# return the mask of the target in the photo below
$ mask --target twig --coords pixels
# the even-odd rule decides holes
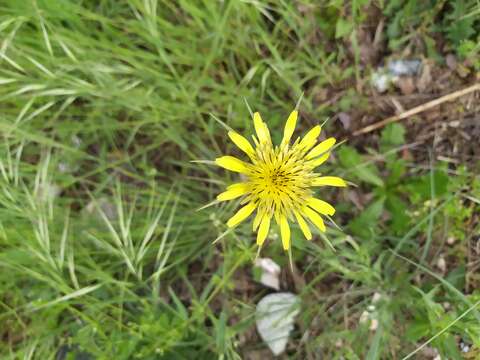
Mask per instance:
[[[352,136],[356,136],[370,132],[380,128],[390,123],[396,122],[437,106],[445,102],[451,101],[457,98],[478,90],[480,90],[480,82],[464,89],[456,91],[421,105],[413,108],[398,115],[393,116],[385,119],[376,123],[372,124],[354,132]]]

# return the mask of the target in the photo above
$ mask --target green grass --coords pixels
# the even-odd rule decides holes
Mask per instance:
[[[435,58],[439,51],[431,41],[443,35],[447,47],[468,58],[478,55],[479,9],[476,1],[446,2],[443,8],[421,9],[428,17],[414,18],[416,1],[396,1],[384,8],[381,1],[286,2],[234,1],[213,2],[136,0],[28,1],[6,0],[0,4],[0,359],[247,359],[269,353],[254,331],[254,305],[269,291],[253,281],[253,261],[257,252],[249,224],[238,228],[212,245],[212,241],[226,231],[225,223],[237,204],[221,204],[196,212],[237,177],[207,164],[190,162],[237,151],[226,140],[226,131],[215,118],[249,135],[253,129],[247,105],[262,113],[278,142],[283,122],[302,94],[300,127],[302,131],[342,111],[375,111],[366,93],[371,65],[362,64],[355,35],[368,21],[365,9],[378,6],[387,23],[387,52],[424,42],[427,48],[414,51]],[[297,273],[293,277],[275,231],[261,254],[281,263],[284,274],[283,289],[300,294],[302,309],[288,349],[288,358],[401,359],[427,342],[447,359],[460,359],[458,339],[480,350],[479,279],[471,258],[479,230],[480,186],[477,163],[453,168],[431,161],[427,168],[401,156],[402,148],[409,141],[401,124],[384,129],[372,148],[342,144],[326,171],[356,183],[360,187],[321,194],[335,202],[338,212],[334,218],[341,230],[331,225],[326,235],[334,250],[317,233],[313,242],[302,241],[298,229],[293,229],[293,259]],[[380,323],[374,332],[358,321],[376,293],[381,295],[372,314]],[[354,207],[347,191],[355,191],[370,198],[362,211]],[[344,133],[338,120],[327,122],[326,132],[333,136]],[[436,266],[440,255],[448,259],[448,271],[442,275]],[[402,6],[403,19],[395,15],[397,7]],[[453,246],[445,243],[450,236],[457,240]]]

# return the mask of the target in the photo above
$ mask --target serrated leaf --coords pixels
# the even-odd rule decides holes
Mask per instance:
[[[451,23],[447,28],[447,38],[452,41],[455,45],[459,45],[462,41],[466,40],[472,36],[475,32],[474,25],[476,18],[473,16],[466,16],[468,13],[468,8],[466,2],[463,0],[459,0],[452,2],[453,10],[448,17]]]

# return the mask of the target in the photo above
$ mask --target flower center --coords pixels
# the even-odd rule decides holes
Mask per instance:
[[[291,180],[289,177],[282,168],[278,168],[269,173],[266,178],[267,182],[269,182],[272,187],[278,187],[282,188],[287,185]]]

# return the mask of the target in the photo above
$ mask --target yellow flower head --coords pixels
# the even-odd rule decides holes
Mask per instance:
[[[257,243],[260,247],[266,238],[269,230],[272,216],[280,227],[281,236],[284,249],[288,250],[290,246],[290,233],[289,220],[297,222],[307,240],[311,239],[312,235],[306,219],[315,225],[320,231],[325,232],[325,226],[321,215],[333,215],[335,211],[332,205],[313,196],[312,187],[325,186],[332,186],[343,187],[347,184],[340,177],[325,176],[315,173],[314,169],[324,163],[329,157],[331,148],[336,142],[335,138],[330,138],[315,145],[322,129],[318,125],[311,129],[302,139],[298,138],[291,146],[290,141],[297,123],[298,111],[294,110],[289,116],[285,126],[283,140],[279,146],[273,146],[267,125],[262,120],[258,112],[254,114],[254,125],[257,137],[252,136],[255,148],[251,144],[246,138],[233,131],[229,131],[228,136],[250,159],[249,163],[231,156],[225,156],[215,159],[216,164],[228,170],[245,174],[246,180],[229,186],[226,191],[217,196],[217,200],[224,201],[242,197],[241,203],[243,207],[232,217],[227,222],[228,228],[236,226],[256,211],[253,223],[253,231],[257,231]]]

